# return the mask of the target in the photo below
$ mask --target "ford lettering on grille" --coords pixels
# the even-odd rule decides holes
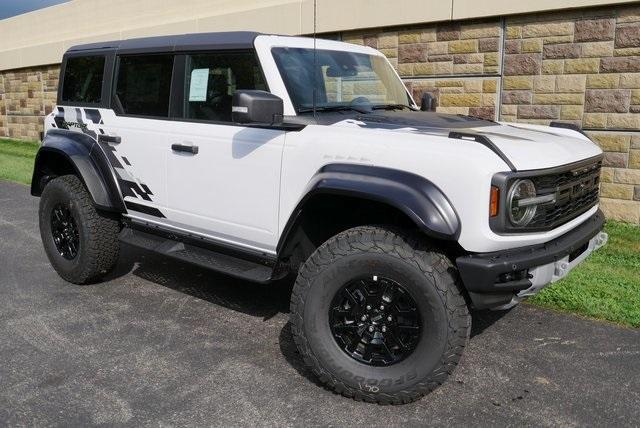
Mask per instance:
[[[600,177],[601,161],[588,166],[553,174],[532,177],[538,191],[538,196],[554,194],[554,199],[545,204],[539,205],[535,216],[526,229],[545,229],[552,228],[567,222],[585,212],[598,203],[598,189]]]

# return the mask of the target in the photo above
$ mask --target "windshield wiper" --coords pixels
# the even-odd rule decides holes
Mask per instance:
[[[347,111],[352,110],[361,113],[367,113],[371,112],[371,107],[363,105],[341,105],[339,106],[318,106],[314,109],[317,111]],[[312,112],[315,110],[312,108],[302,108],[298,110],[298,113],[305,113]]]
[[[415,109],[407,105],[401,104],[384,104],[382,105],[378,105],[372,106],[373,111],[374,110],[378,110],[382,109],[387,110],[401,110],[405,109],[405,108],[410,110],[415,111]]]

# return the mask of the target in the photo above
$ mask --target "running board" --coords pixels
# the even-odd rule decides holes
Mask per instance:
[[[270,282],[273,278],[273,267],[218,252],[208,249],[131,228],[125,227],[120,233],[119,238],[121,242],[179,260],[223,273],[234,277],[264,284]]]

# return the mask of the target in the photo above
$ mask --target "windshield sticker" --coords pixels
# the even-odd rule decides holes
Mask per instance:
[[[206,101],[208,81],[209,75],[209,68],[204,68],[200,69],[196,69],[192,70],[191,75],[190,87],[189,94],[189,102],[199,102]]]

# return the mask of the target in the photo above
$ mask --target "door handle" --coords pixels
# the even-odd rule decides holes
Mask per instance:
[[[120,136],[113,136],[101,134],[99,134],[98,137],[98,141],[101,142],[111,143],[118,144],[122,141]]]
[[[184,152],[194,154],[198,154],[198,146],[193,145],[177,144],[172,144],[171,148],[173,151]]]

